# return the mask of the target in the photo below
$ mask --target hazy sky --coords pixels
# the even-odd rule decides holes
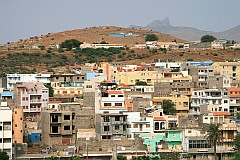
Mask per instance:
[[[137,25],[145,25],[157,19],[161,20],[169,16],[172,26],[184,26],[195,27],[202,30],[217,31],[227,30],[240,24],[240,0],[1,0],[0,9],[1,20],[0,21],[0,43],[4,43],[11,41],[28,38],[31,36],[46,34],[50,32],[56,32],[94,26],[105,25],[112,25],[126,27],[132,24]]]

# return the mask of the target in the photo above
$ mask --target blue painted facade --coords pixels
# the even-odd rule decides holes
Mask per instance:
[[[93,78],[101,75],[101,73],[91,72],[93,73],[86,73],[86,79],[89,81],[93,80]],[[107,76],[104,76],[104,80],[107,80]]]
[[[4,98],[2,97],[6,97],[9,99],[14,99],[14,93],[9,91],[4,91],[0,93],[1,97],[2,100]],[[8,98],[8,97],[9,97],[10,98]]]
[[[214,62],[188,62],[189,66],[211,66],[213,63]]]
[[[30,141],[34,143],[40,142],[41,140],[41,133],[40,132],[38,133],[32,133],[28,135],[29,141]]]

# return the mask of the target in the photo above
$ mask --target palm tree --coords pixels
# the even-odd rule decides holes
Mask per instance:
[[[217,156],[216,151],[217,142],[220,142],[222,138],[222,134],[220,128],[219,130],[220,124],[215,124],[213,123],[211,124],[206,127],[207,134],[205,136],[206,140],[212,145],[213,145],[214,149],[214,154],[215,160],[217,160]]]

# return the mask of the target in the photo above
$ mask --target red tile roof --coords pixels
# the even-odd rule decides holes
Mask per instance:
[[[106,91],[110,94],[123,94],[123,92],[119,90],[108,90]]]
[[[228,91],[240,91],[240,88],[236,88],[232,87],[231,88],[227,88]]]
[[[154,117],[154,121],[167,121],[163,118],[165,117]]]
[[[212,112],[214,116],[230,116],[230,113],[225,111],[221,111],[217,112]]]
[[[131,87],[123,83],[119,83],[121,84],[119,86],[124,89],[131,89]]]

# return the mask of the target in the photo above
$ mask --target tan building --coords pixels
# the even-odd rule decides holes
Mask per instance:
[[[178,93],[174,93],[169,96],[167,97],[153,97],[153,104],[158,105],[156,106],[161,105],[162,105],[162,104],[164,100],[168,100],[172,101],[175,105],[175,107],[179,114],[187,114],[189,110],[189,97],[182,95],[181,95]]]
[[[145,82],[149,85],[153,85],[154,84],[154,80],[158,72],[156,71],[134,71],[130,72],[118,72],[116,79],[116,82],[123,83],[127,85],[134,85],[138,82],[141,81]]]
[[[224,75],[224,76],[232,78],[232,80],[240,80],[240,62],[215,62],[213,65],[214,69],[214,73]]]
[[[24,118],[23,112],[23,108],[21,107],[15,107],[13,110],[13,142],[18,143],[23,143],[23,116]]]

